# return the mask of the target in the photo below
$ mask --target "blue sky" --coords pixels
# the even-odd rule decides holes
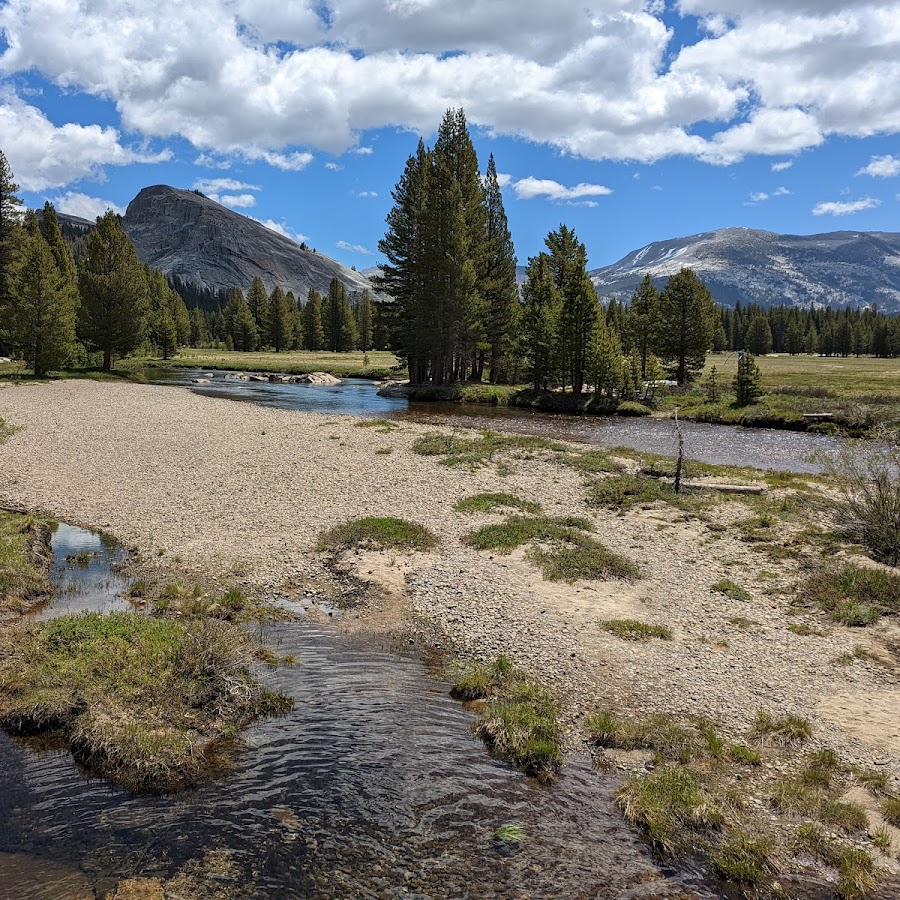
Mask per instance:
[[[420,134],[429,142],[447,106],[465,107],[482,166],[495,154],[519,262],[539,251],[546,233],[565,221],[587,245],[591,267],[608,264],[651,241],[736,225],[802,234],[838,230],[900,230],[900,0],[842,3],[831,0],[595,0],[531,0],[527,7],[513,0],[295,0],[193,0],[89,0],[81,4],[36,0],[0,2],[0,144],[30,206],[51,199],[61,211],[93,217],[108,207],[123,210],[141,187],[161,183],[199,190],[358,269],[376,264],[392,189]]]

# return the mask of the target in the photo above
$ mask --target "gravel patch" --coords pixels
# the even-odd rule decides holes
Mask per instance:
[[[313,550],[320,531],[361,516],[397,516],[417,521],[439,535],[439,549],[404,561],[389,554],[365,554],[346,562],[354,573],[404,597],[404,604],[385,604],[398,628],[405,607],[405,629],[438,641],[463,656],[488,659],[503,651],[522,667],[554,684],[565,698],[570,747],[579,744],[578,718],[598,706],[712,716],[734,738],[744,733],[758,708],[801,715],[813,721],[816,745],[829,745],[853,762],[900,774],[900,746],[868,738],[865,709],[872,697],[893,697],[900,683],[895,668],[867,656],[841,667],[832,661],[864,638],[860,633],[809,617],[827,635],[801,637],[787,627],[805,618],[786,614],[785,593],[797,576],[794,562],[773,562],[727,532],[715,531],[669,507],[618,514],[586,507],[583,475],[553,461],[553,453],[508,460],[513,472],[501,478],[491,465],[475,472],[440,465],[437,459],[413,455],[409,445],[428,428],[409,423],[388,433],[356,426],[356,419],[278,410],[194,395],[185,389],[82,381],[0,388],[0,417],[22,428],[0,447],[0,504],[44,511],[66,521],[103,529],[149,558],[179,559],[187,571],[239,572],[253,588],[270,593],[327,579],[326,560]],[[452,510],[459,498],[484,491],[506,491],[541,503],[546,514],[591,517],[600,541],[642,566],[643,578],[635,582],[560,584],[546,583],[520,550],[507,556],[472,550],[459,541],[463,534],[502,515],[465,515]],[[602,629],[601,620],[627,617],[672,628],[673,641],[628,642]],[[733,600],[709,588],[726,577],[750,591],[751,601]],[[841,728],[840,708],[853,709],[853,722]]]

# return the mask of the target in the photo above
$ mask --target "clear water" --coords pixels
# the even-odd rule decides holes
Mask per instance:
[[[227,380],[217,372],[207,385],[195,385],[192,380],[207,374],[199,370],[148,370],[146,374],[155,383],[187,387],[202,395],[242,400],[276,408],[341,415],[404,419],[421,423],[466,428],[487,428],[611,447],[623,447],[668,455],[676,453],[674,424],[668,420],[614,417],[577,416],[490,405],[442,403],[410,403],[407,399],[379,397],[374,382],[349,378],[339,385],[330,386],[279,384]],[[749,466],[762,469],[810,473],[821,472],[826,460],[836,457],[843,443],[838,439],[807,433],[682,422],[686,458],[714,464]]]
[[[269,627],[267,638],[281,653],[294,653],[300,664],[263,677],[297,701],[291,715],[254,724],[245,734],[246,744],[235,771],[178,796],[136,797],[83,773],[64,749],[44,749],[0,734],[0,897],[19,900],[104,895],[123,877],[171,877],[181,866],[211,850],[227,851],[232,869],[217,876],[228,898],[368,897],[713,897],[696,872],[662,873],[616,811],[611,800],[618,781],[592,770],[586,759],[573,759],[557,785],[544,789],[486,753],[471,731],[473,715],[448,696],[448,684],[430,677],[421,659],[345,636],[335,628],[305,619],[298,603],[298,620]],[[121,551],[91,532],[62,525],[54,537],[54,576],[63,594],[40,615],[118,607],[124,582],[113,572]],[[493,841],[495,828],[510,822],[524,827],[527,839],[514,849]],[[84,550],[92,554],[87,564],[67,559]]]

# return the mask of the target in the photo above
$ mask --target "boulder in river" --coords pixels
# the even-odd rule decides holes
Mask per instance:
[[[412,389],[409,380],[405,381],[390,381],[383,384],[377,392],[378,396],[393,398],[400,398],[407,397]]]
[[[299,376],[298,381],[300,383],[320,385],[334,385],[341,384],[342,380],[326,372],[313,372]]]

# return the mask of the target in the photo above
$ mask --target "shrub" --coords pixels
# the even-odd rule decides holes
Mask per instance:
[[[829,612],[833,620],[845,625],[861,627],[875,623],[882,615],[900,613],[900,576],[878,569],[849,563],[839,568],[827,567],[813,574],[808,580],[803,590],[803,598]]]
[[[841,523],[850,536],[868,548],[873,558],[890,566],[900,566],[900,434],[882,432],[877,442],[867,443],[864,450],[854,448],[843,453],[831,473],[842,495],[842,502],[839,509]]]

